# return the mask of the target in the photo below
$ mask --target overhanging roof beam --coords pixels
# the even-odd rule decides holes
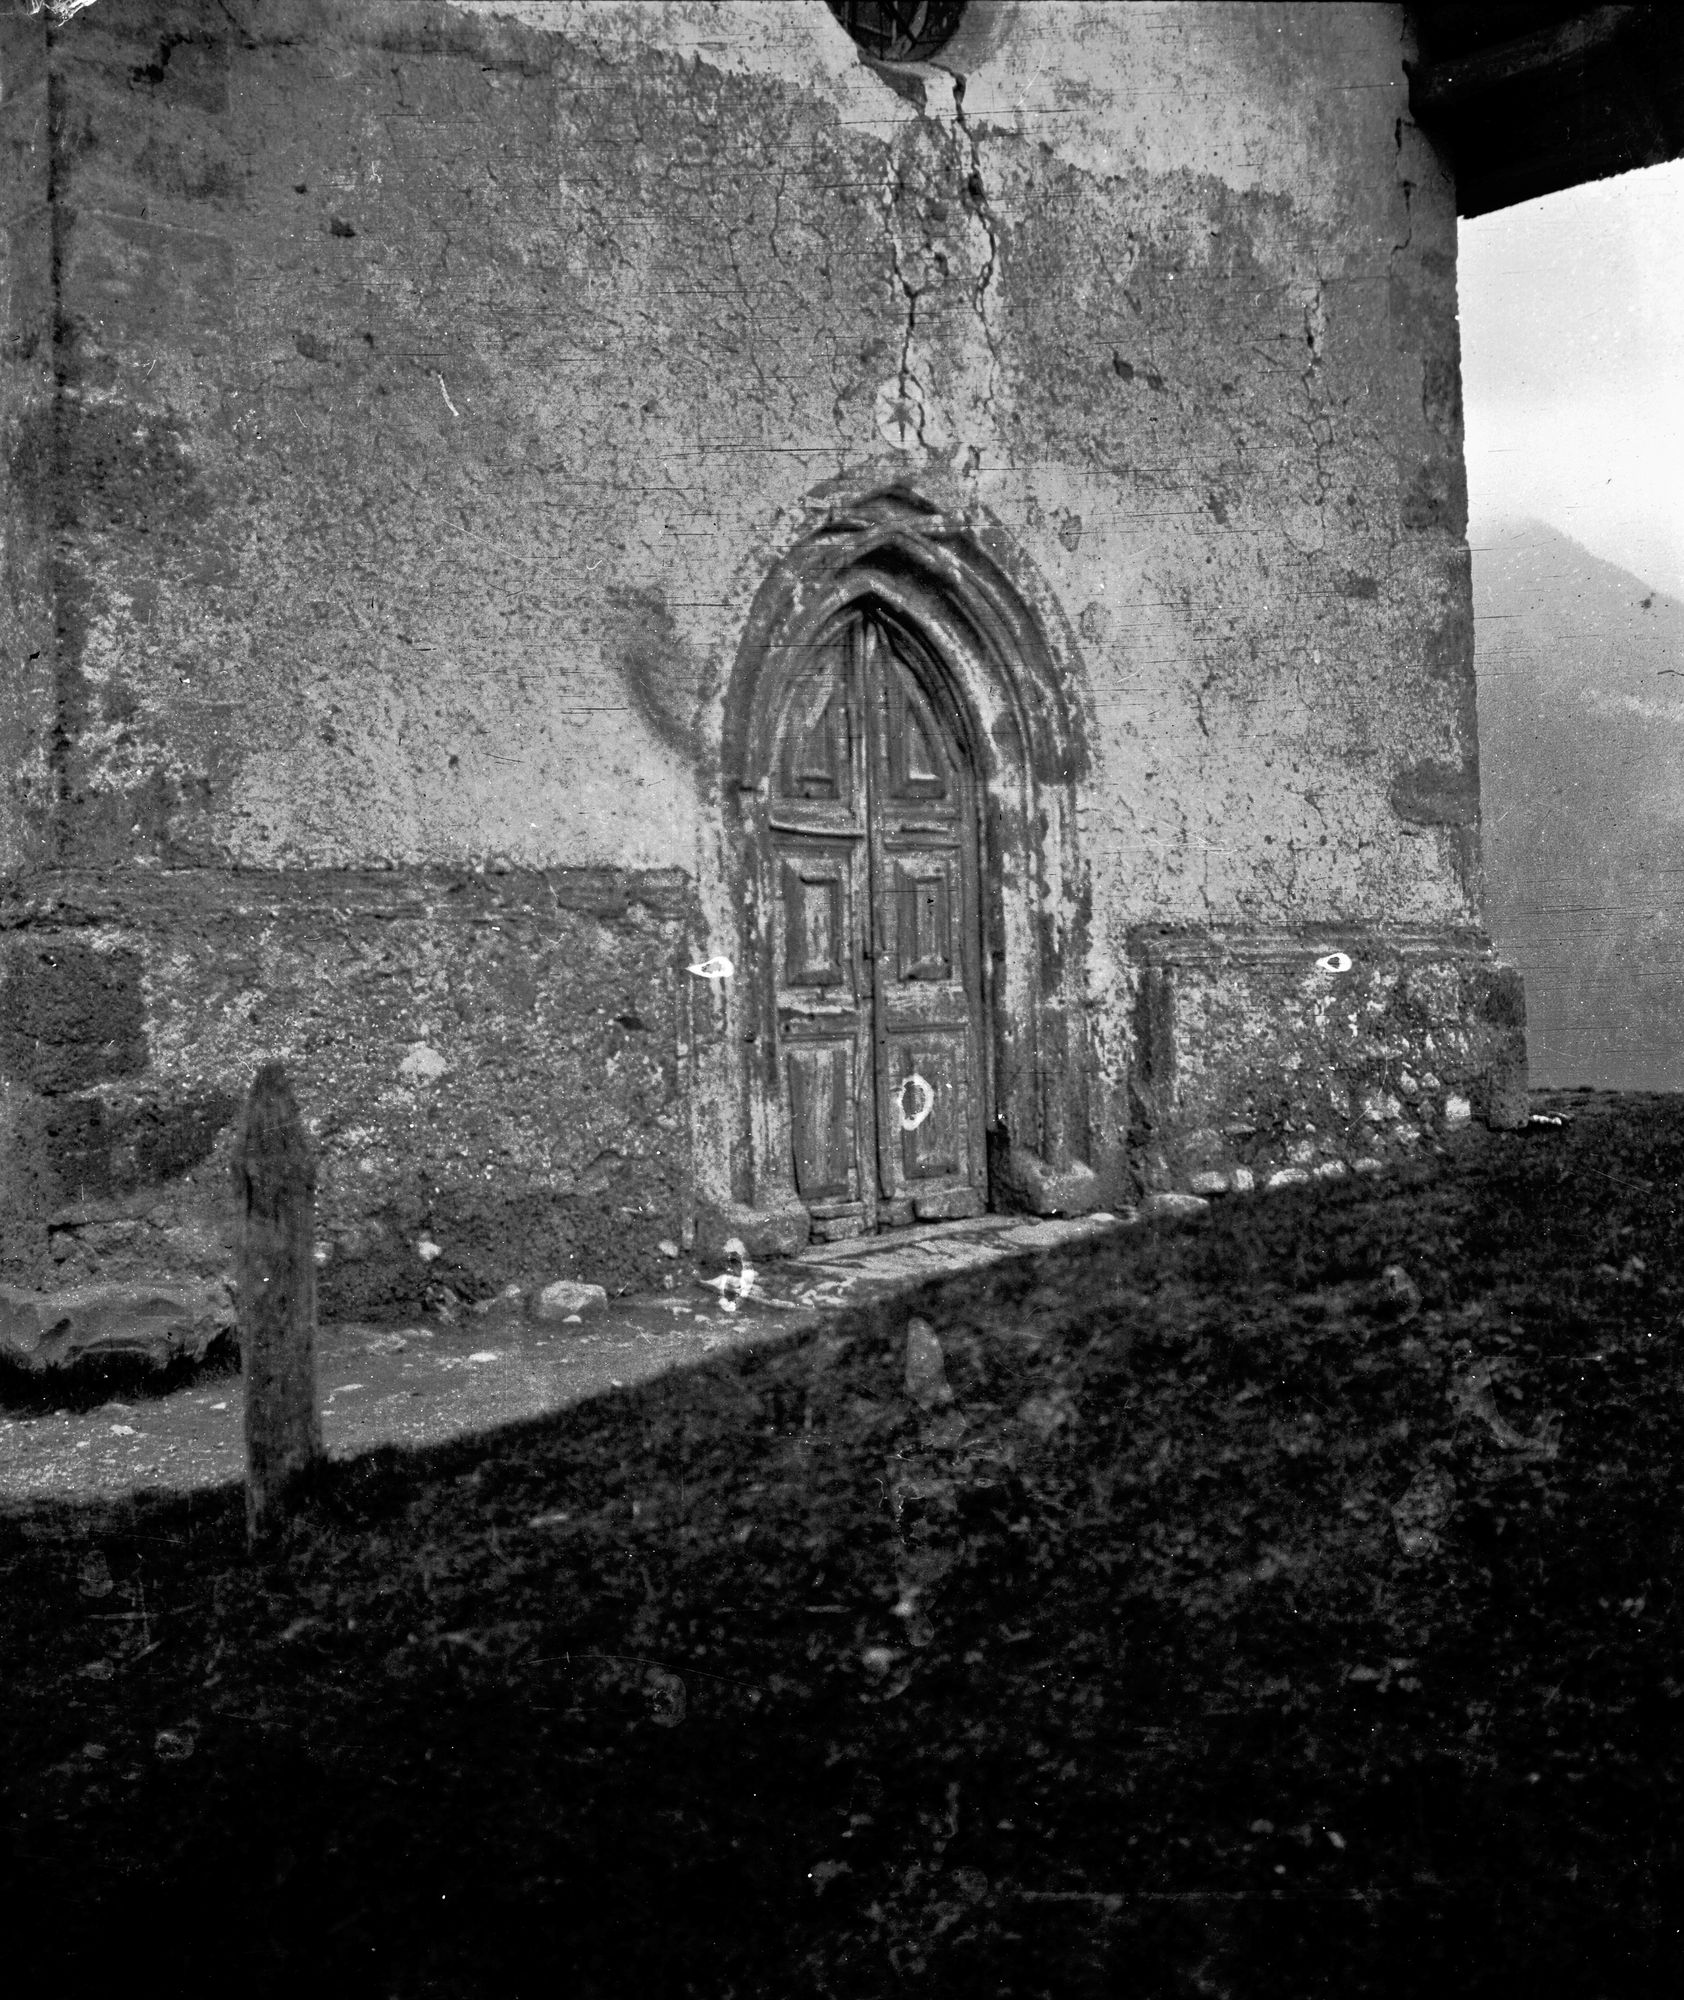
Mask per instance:
[[[1645,9],[1634,5],[1606,5],[1549,30],[1543,30],[1502,45],[1435,64],[1413,66],[1411,81],[1411,109],[1425,123],[1434,117],[1466,108],[1513,87],[1550,82],[1579,73],[1587,58],[1615,42]]]

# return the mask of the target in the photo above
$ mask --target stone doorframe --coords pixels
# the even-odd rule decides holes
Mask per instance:
[[[1085,987],[1090,897],[1077,834],[1077,790],[1090,771],[1085,672],[1055,604],[1001,531],[976,512],[946,513],[903,486],[839,504],[770,571],[752,605],[725,699],[722,791],[725,879],[738,915],[734,977],[712,1098],[729,1119],[730,1211],[712,1222],[762,1254],[799,1247],[811,1221],[796,1192],[768,966],[774,887],[761,830],[783,663],[799,660],[849,606],[877,603],[919,634],[943,682],[944,704],[960,725],[981,795],[981,912],[993,1121],[988,1136],[990,1206],[1044,1214],[1089,1212],[1111,1198],[1123,1158],[1122,1081],[1098,1075],[1090,1042]]]

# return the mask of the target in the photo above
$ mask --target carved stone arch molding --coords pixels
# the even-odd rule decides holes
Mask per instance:
[[[1096,1074],[1085,988],[1090,900],[1078,833],[1077,797],[1091,770],[1085,672],[1050,595],[1003,532],[975,512],[947,512],[902,485],[838,504],[772,569],[755,597],[725,699],[722,802],[726,886],[738,911],[736,965],[713,1097],[726,1125],[730,1200],[712,1229],[742,1235],[750,1250],[784,1250],[805,1240],[813,1217],[797,1191],[789,1109],[781,1064],[773,955],[775,876],[769,830],[775,736],[789,681],[852,613],[864,613],[908,634],[974,777],[978,825],[983,1040],[986,1066],[988,1206],[1042,1213],[1084,1213],[1117,1196],[1123,1156],[1121,1079]]]

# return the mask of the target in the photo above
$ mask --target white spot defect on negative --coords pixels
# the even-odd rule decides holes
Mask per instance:
[[[1347,953],[1335,951],[1316,959],[1316,969],[1321,972],[1332,974],[1343,974],[1352,970],[1353,961]]]
[[[423,1238],[416,1245],[417,1254],[423,1262],[429,1264],[442,1254],[441,1247],[429,1239]]]
[[[698,963],[690,965],[688,969],[692,976],[712,980],[729,979],[734,973],[734,963],[725,955],[716,955]]]
[[[935,1102],[935,1090],[921,1074],[913,1073],[904,1080],[897,1094],[900,1127],[904,1131],[915,1130],[929,1117]],[[909,1117],[905,1103],[905,1093],[909,1087],[922,1094],[916,1111]]]

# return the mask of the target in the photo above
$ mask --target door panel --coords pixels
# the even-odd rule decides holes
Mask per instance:
[[[783,861],[783,908],[785,920],[784,984],[786,988],[843,986],[848,978],[850,951],[847,896],[849,867],[848,856],[800,853]]]
[[[912,858],[897,850],[892,854],[893,888],[888,913],[896,978],[903,983],[918,981],[947,983],[953,980],[956,957],[952,921],[957,901],[958,854],[925,853]]]
[[[969,1082],[964,1044],[959,1038],[895,1035],[890,1042],[890,1096],[895,1110],[901,1176],[906,1183],[957,1174],[967,1153],[966,1110]]]
[[[780,1073],[786,1094],[797,1193],[814,1213],[816,1233],[829,1238],[859,1233],[876,1223],[869,969],[865,957],[870,893],[862,730],[857,695],[857,641],[845,629],[787,684],[766,829],[775,866],[772,953]]]
[[[955,739],[919,682],[916,648],[886,623],[867,628],[867,761],[873,907],[878,939],[873,961],[879,1174],[884,1199],[911,1203],[914,1215],[974,1213],[985,1207],[986,1167],[983,1137],[974,788]]]
[[[949,800],[953,773],[943,740],[944,733],[930,706],[907,674],[896,665],[889,665],[885,690],[883,796],[889,802]]]
[[[873,613],[855,614],[785,684],[765,825],[773,873],[773,960],[780,1069],[787,1093],[795,1182],[822,1239],[862,1232],[880,1222],[980,1213],[986,1195],[975,781],[934,691],[937,676],[913,639]]]
[[[859,1186],[854,1130],[853,1046],[846,1040],[805,1045],[793,1042],[785,1049],[797,1191],[805,1201],[857,1201]]]
[[[797,690],[785,736],[780,789],[785,798],[846,802],[851,789],[848,765],[848,709],[844,674],[833,670],[814,677],[813,681]]]

